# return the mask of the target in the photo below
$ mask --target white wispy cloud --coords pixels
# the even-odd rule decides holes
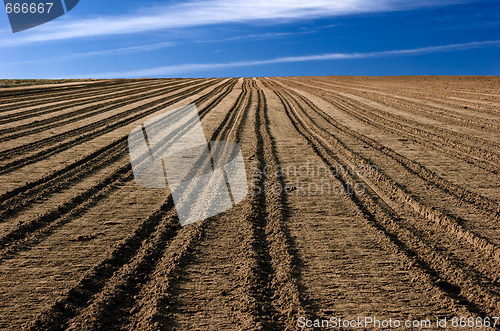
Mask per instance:
[[[102,55],[111,55],[127,53],[131,53],[149,51],[161,49],[167,47],[171,47],[177,44],[174,42],[162,42],[158,43],[143,45],[126,47],[111,49],[95,51],[85,52],[68,55],[68,57],[73,57],[78,56],[82,57]]]
[[[288,32],[270,32],[272,33],[253,34],[236,36],[222,39],[213,39],[197,40],[194,42],[201,43],[211,43],[226,42],[248,40],[263,40],[281,38],[299,34],[303,34],[306,32],[294,32],[296,33]]]
[[[492,41],[485,41],[424,47],[411,49],[379,51],[377,52],[353,53],[334,53],[313,55],[289,57],[283,57],[265,60],[246,61],[242,61],[223,63],[195,64],[186,64],[167,66],[120,72],[112,72],[88,75],[77,77],[72,76],[71,78],[129,78],[159,76],[169,76],[187,73],[218,69],[255,66],[272,64],[301,62],[335,60],[356,59],[396,56],[415,55],[465,50],[476,48],[493,47],[500,45],[500,40],[494,40]]]
[[[273,23],[285,21],[365,13],[405,10],[417,8],[438,6],[468,2],[473,0],[412,0],[314,0],[251,0],[195,0],[186,2],[148,8],[125,15],[105,16],[83,19],[76,19],[72,17],[54,21],[28,31],[1,40],[4,47],[18,45],[57,40],[138,33],[176,28],[198,27],[207,25],[239,22],[244,23],[259,21],[269,21]]]
[[[31,60],[27,61],[7,62],[0,62],[0,65],[5,66],[34,63],[45,62],[52,62],[71,59],[80,58],[111,55],[121,55],[134,53],[151,51],[173,46],[177,44],[174,42],[163,42],[159,43],[125,47],[111,49],[107,49],[95,51],[81,52],[77,52],[55,57],[50,57],[42,59]]]

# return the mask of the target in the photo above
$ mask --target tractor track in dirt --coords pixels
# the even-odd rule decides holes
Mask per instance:
[[[150,270],[155,265],[154,261],[158,260],[168,243],[176,234],[180,227],[176,223],[176,216],[171,195],[169,195],[160,208],[144,219],[141,224],[140,229],[147,224],[147,232],[143,231],[134,233],[134,236],[128,238],[119,246],[99,265],[93,268],[83,280],[75,287],[69,291],[67,296],[45,313],[40,316],[33,324],[33,328],[53,328],[68,327],[76,321],[69,321],[78,318],[80,313],[86,316],[85,311],[94,309],[95,317],[105,317],[107,311],[121,293],[122,298],[128,293],[123,288],[132,290],[137,284],[132,282],[141,280],[134,278],[141,274],[144,280],[147,275],[143,274],[144,270]],[[200,117],[204,118],[208,112],[216,106],[228,93],[229,89],[200,111]],[[103,302],[98,298],[92,298],[93,294],[97,295],[100,290],[109,302]],[[98,270],[106,268],[111,264],[114,271],[103,274]],[[124,246],[128,248],[131,243],[135,244],[134,250],[124,250]],[[81,300],[80,296],[83,291],[85,300]],[[110,320],[104,320],[99,323],[108,323]],[[93,318],[95,325],[99,322]]]
[[[499,297],[497,276],[500,258],[498,247],[487,242],[471,233],[465,229],[461,229],[444,215],[428,207],[421,205],[389,178],[378,171],[374,171],[367,179],[363,179],[354,174],[344,173],[340,176],[347,182],[363,181],[369,189],[369,195],[353,195],[360,209],[366,213],[366,217],[374,220],[385,233],[392,240],[410,257],[414,258],[417,266],[430,277],[436,277],[433,284],[452,299],[460,301],[470,312],[486,316],[499,313],[500,307],[498,307]],[[349,162],[358,162],[369,166],[366,160],[352,152],[336,138],[330,135],[321,135],[319,127],[312,122],[303,111],[300,116],[296,110],[301,107],[294,97],[281,91],[276,85],[272,87],[287,106],[290,119],[308,142],[315,146],[322,157],[329,166],[333,164],[340,168],[349,167]],[[454,230],[459,239],[470,238],[470,243],[477,249],[484,249],[483,261],[495,264],[494,269],[485,271],[472,269],[473,259],[466,267],[452,252],[447,254],[435,248],[435,242],[430,241],[421,234],[429,232],[419,229],[423,223],[419,217],[426,217],[439,228],[433,232]],[[403,209],[395,210],[388,201],[392,194],[423,216],[417,217],[408,211],[402,214]],[[429,231],[435,226],[431,222]],[[460,251],[460,247],[456,247],[456,251]],[[453,239],[448,245],[453,245]]]
[[[0,203],[4,209],[0,214],[3,221],[5,216],[16,211],[19,208],[31,202],[36,201],[53,192],[58,188],[79,179],[84,178],[81,176],[90,175],[94,171],[98,170],[101,166],[110,163],[115,158],[123,154],[126,146],[125,141],[126,136],[124,136],[74,162],[60,170],[54,172],[35,181],[31,181],[13,190],[6,192],[0,196]],[[198,99],[197,102],[202,102],[218,91],[215,90]],[[46,189],[51,187],[51,191]]]
[[[93,105],[53,116],[44,119],[18,125],[0,130],[1,136],[0,141],[5,141],[19,137],[27,134],[31,134],[56,127],[63,124],[51,125],[47,125],[55,122],[59,122],[65,119],[84,114],[86,116],[78,116],[79,120],[102,112],[95,112],[95,110],[109,110],[106,106],[119,101],[123,97],[130,97],[139,98],[145,94],[141,92],[150,92],[152,97],[154,91],[168,92],[175,91],[176,87],[184,87],[197,81],[193,81],[186,84],[175,82],[166,84],[161,82],[145,86],[141,86],[134,88],[121,87],[117,88],[118,93],[107,93],[103,96],[95,97],[87,95],[84,101],[78,102],[73,101],[60,105],[56,105],[51,104],[47,106],[33,110],[27,111],[26,113],[16,112],[16,116],[8,115],[0,118],[0,124],[10,123],[48,114],[52,114],[79,106],[86,105],[101,101],[106,101],[106,102]],[[6,135],[15,131],[16,135]],[[27,130],[35,127],[37,127],[37,130]],[[26,130],[27,131],[19,132],[18,131]]]
[[[411,125],[412,123],[406,125],[407,120],[400,116],[395,115],[391,115],[386,111],[380,110],[372,106],[362,103],[357,100],[330,92],[320,92],[310,88],[305,88],[310,92],[322,97],[351,116],[363,122],[373,126],[399,135],[409,140],[414,141],[468,163],[473,164],[498,176],[500,170],[499,163],[494,161],[499,159],[498,155],[477,147],[472,144],[465,145],[461,142],[444,137],[430,131],[428,126],[425,130]]]
[[[38,150],[32,154],[15,159],[0,166],[0,174],[7,173],[26,165],[31,164],[41,159],[67,149],[71,147],[88,141],[124,125],[145,117],[156,112],[160,109],[177,102],[189,96],[194,95],[214,84],[209,82],[188,89],[170,96],[163,98],[159,101],[154,101],[102,120],[45,139],[2,152],[4,156],[10,159],[12,155],[24,154],[28,151]],[[231,80],[222,85],[227,88],[231,84]],[[40,150],[39,149],[47,145],[51,146]],[[70,138],[69,140],[61,142],[59,141]],[[132,116],[126,117],[128,115]]]
[[[55,140],[60,140],[72,134],[77,134],[85,130],[89,130],[103,125],[116,119],[120,119],[127,116],[131,111],[130,109],[126,114],[116,114],[112,116],[106,117],[96,123],[91,123],[83,127],[78,128],[66,131],[57,135],[36,141],[13,148],[4,150],[6,156],[14,155],[27,152],[36,148],[43,147],[43,145]],[[146,94],[142,94],[142,97],[136,99],[133,97],[117,103],[112,100],[103,105],[99,105],[100,111],[101,113],[127,105],[132,102],[145,100],[163,95],[160,91],[158,94],[154,94],[150,97]],[[194,89],[193,85],[187,84],[178,89],[174,88],[172,92],[183,89],[181,88],[190,86],[190,88],[185,91],[189,96],[190,91],[195,90],[197,86],[210,86],[210,81],[205,81],[198,85],[194,84]],[[147,108],[152,102],[143,106],[140,110]],[[69,123],[73,122],[75,119],[71,119]],[[168,91],[167,89],[161,92]],[[181,94],[179,93],[175,95]]]
[[[1,213],[2,221],[6,221],[6,217],[19,212],[24,208],[47,197],[62,188],[67,188],[71,183],[93,174],[102,167],[106,167],[117,160],[121,160],[122,165],[110,175],[97,183],[74,196],[68,201],[26,223],[21,223],[0,237],[0,253],[10,253],[28,239],[32,243],[31,232],[47,234],[43,227],[50,226],[52,230],[54,227],[52,223],[60,217],[70,213],[82,203],[88,200],[115,181],[124,178],[133,179],[129,161],[126,156],[128,136],[124,136],[99,150],[88,155],[74,163],[37,181],[29,183],[12,191],[7,192],[0,197],[1,204],[4,208]],[[205,108],[210,109],[226,96],[232,90],[227,85],[222,94],[219,88],[197,99],[196,103],[201,103],[215,95],[216,99]],[[58,221],[59,225],[64,224]]]
[[[102,96],[119,92],[121,89],[132,88],[143,85],[156,84],[161,83],[161,81],[152,80],[145,82],[127,82],[106,87],[98,86],[94,88],[90,88],[86,91],[74,91],[55,96],[42,97],[35,100],[29,96],[24,100],[17,98],[11,101],[0,98],[3,102],[0,106],[0,118],[3,120],[11,114],[15,118],[32,113],[36,114],[40,111],[44,111],[57,106],[70,105],[84,99],[95,97],[97,98]]]
[[[349,100],[353,98],[360,98],[355,100],[367,104],[373,101],[373,106],[378,108],[392,110],[398,109],[405,112],[393,118],[403,124],[432,132],[442,137],[452,137],[455,141],[463,143],[469,146],[480,146],[484,149],[495,152],[493,158],[498,158],[498,152],[500,152],[500,147],[496,141],[495,134],[498,130],[500,123],[495,116],[480,117],[469,114],[471,109],[467,108],[452,115],[454,108],[439,104],[429,104],[416,98],[409,98],[405,96],[401,96],[397,93],[390,94],[371,89],[348,88],[344,85],[334,85],[326,84],[324,85],[329,91],[345,97]],[[467,130],[467,125],[463,125],[459,123],[453,124],[453,120],[447,117],[439,117],[439,114],[445,114],[448,116],[463,118],[468,117],[477,124],[475,127],[470,126],[471,130]],[[349,95],[343,95],[342,91],[351,93]],[[388,113],[381,113],[383,117]],[[423,118],[427,122],[420,122]],[[317,87],[321,87],[315,84],[312,84]],[[401,98],[404,102],[399,102]]]
[[[125,80],[117,80],[113,81],[103,81],[89,84],[75,85],[71,85],[67,87],[55,87],[31,89],[13,92],[15,98],[9,99],[9,96],[5,96],[7,91],[0,91],[0,100],[2,100],[2,106],[0,106],[0,113],[14,109],[31,107],[47,103],[56,102],[60,100],[66,100],[69,98],[84,96],[88,94],[88,92],[100,92],[104,89],[110,89],[111,91],[122,86],[134,85],[141,84],[141,82],[129,82]],[[33,93],[34,94],[41,94],[35,101]],[[148,79],[149,80],[143,80],[142,83],[145,81],[153,81]],[[11,105],[16,105],[13,109]],[[19,97],[19,95],[24,95],[23,97]],[[58,90],[64,90],[62,92]]]
[[[446,91],[439,90],[439,85],[434,82],[427,86],[422,86],[406,88],[393,82],[383,82],[386,84],[369,84],[338,79],[337,83],[342,83],[342,86],[347,86],[359,88],[363,88],[368,92],[391,91],[397,90],[399,95],[416,99],[421,99],[435,103],[436,107],[444,106],[451,111],[460,114],[464,114],[464,110],[466,110],[476,117],[480,117],[484,118],[485,115],[499,115],[495,105],[499,101],[500,95],[498,94],[473,92],[467,89],[457,90],[446,89]],[[332,84],[332,80],[327,78],[317,78],[316,80],[312,79],[304,79],[303,81],[327,84]],[[472,99],[470,95],[474,95],[477,99]],[[444,91],[448,95],[443,95]]]
[[[500,149],[494,138],[499,132],[496,107],[498,99],[492,78],[475,78],[285,77],[281,78],[153,79],[100,81],[84,84],[0,90],[0,142],[4,148],[0,157],[0,174],[3,185],[0,197],[0,329],[63,330],[185,330],[189,329],[296,330],[299,317],[316,318],[370,316],[405,319],[464,316],[478,318],[500,316],[500,207],[497,193]],[[128,132],[155,114],[190,103],[196,104],[208,140],[235,142],[241,147],[246,164],[249,194],[230,211],[181,227],[170,190],[146,189],[136,185],[128,153]],[[328,171],[320,180],[345,190],[328,195],[304,194],[302,184],[310,185],[321,178],[272,172],[282,166],[309,166],[309,160]],[[471,171],[471,183],[458,180],[461,171]],[[171,134],[172,138],[190,129],[186,126]]]
[[[498,203],[490,199],[456,185],[446,180],[417,162],[406,157],[368,137],[344,126],[318,107],[306,97],[295,91],[287,89],[287,92],[292,94],[316,113],[337,130],[352,137],[365,144],[381,152],[397,162],[409,172],[419,177],[422,181],[439,189],[443,193],[451,195],[460,201],[454,203],[458,205],[466,203],[468,208],[475,208],[476,212],[487,216],[489,221],[495,222],[499,221],[500,213],[500,207]]]
[[[43,227],[34,232],[24,233],[25,237],[21,243],[17,243],[8,247],[5,253],[10,253],[21,248],[28,249],[39,242],[52,233],[58,228],[69,222],[80,214],[85,212],[97,204],[104,198],[108,191],[112,191],[117,189],[115,182],[128,182],[134,177],[128,160],[119,169],[93,187],[79,195],[85,202],[80,204],[74,204],[73,201],[65,202],[62,207],[67,207],[66,213],[57,214],[57,220],[47,219],[48,224],[42,224]],[[212,91],[199,97],[195,102],[199,104],[207,103],[201,114],[206,114],[225,98],[231,91],[238,80],[230,80],[228,85],[223,83],[223,88],[216,88]],[[144,234],[145,229],[152,229],[152,224],[157,218],[157,214],[171,209],[171,202],[167,199],[158,210],[154,212],[148,217],[142,220],[134,234]],[[122,245],[118,245],[116,250],[111,254],[109,259],[115,262],[116,258],[114,254],[118,251],[128,255],[131,251],[124,251],[121,249],[127,249],[132,243],[137,243],[138,238],[135,236],[130,236],[122,241]],[[94,268],[99,274],[103,270],[108,270],[107,264],[109,260],[104,260],[103,264],[99,264]],[[31,226],[27,225],[24,230],[33,230]],[[122,144],[124,148],[122,152],[125,152],[126,144]],[[40,224],[36,223],[35,227]]]
[[[175,327],[188,328],[190,324],[191,295],[204,296],[194,288],[186,289],[186,296],[179,297],[180,287],[185,286],[185,278],[189,278],[189,283],[198,284],[205,284],[215,277],[221,281],[230,281],[235,282],[234,286],[225,283],[222,296],[230,302],[218,307],[224,311],[228,309],[227,305],[234,305],[226,313],[233,315],[226,325],[216,318],[217,312],[213,307],[203,305],[204,300],[200,298],[203,307],[199,307],[201,316],[210,320],[198,326],[229,328],[233,326],[263,329],[293,329],[294,319],[299,312],[303,313],[296,284],[293,278],[292,257],[287,249],[288,243],[283,228],[283,197],[270,197],[264,195],[265,180],[261,177],[257,182],[260,192],[256,192],[233,213],[243,215],[228,218],[223,216],[201,222],[192,228],[180,233],[166,250],[154,273],[154,277],[141,292],[139,301],[132,310],[134,315],[127,327],[133,329],[169,329]],[[224,233],[238,233],[243,240],[238,251],[229,256],[236,258],[241,254],[234,277],[225,277],[205,271],[186,271],[186,260],[199,259],[199,263],[215,263],[214,270],[229,268],[225,263],[206,256],[210,252],[211,244],[214,240],[221,245],[220,249],[224,257],[234,244],[230,242],[222,242],[217,238],[220,230]],[[256,157],[266,164],[275,162],[272,150],[272,142],[267,129],[268,122],[264,95],[252,83],[253,88],[257,90],[257,103],[255,107],[254,132],[256,143],[253,147]],[[240,136],[248,110],[254,108],[249,102],[242,117],[235,114],[229,123],[233,123],[238,117],[241,122],[231,129],[231,125],[226,125],[219,138],[234,135],[234,140],[240,141],[244,140]],[[231,294],[244,298],[242,303],[231,302]],[[180,318],[179,312],[186,312],[187,316]],[[231,226],[236,220],[240,229]],[[205,241],[208,251],[203,255]],[[215,283],[216,289],[223,284]],[[206,289],[210,293],[215,289]]]
[[[359,96],[364,96],[369,98],[370,100],[375,101],[390,107],[403,109],[419,117],[423,117],[430,118],[443,123],[454,124],[458,126],[469,127],[478,130],[482,130],[495,133],[499,123],[493,124],[484,122],[484,117],[480,117],[470,114],[471,111],[480,112],[476,109],[463,108],[464,110],[457,112],[457,105],[455,104],[449,106],[444,104],[430,102],[430,101],[419,99],[405,95],[397,95],[384,92],[371,88],[351,87],[346,84],[320,84],[330,90],[339,89],[344,90]],[[445,134],[459,134],[459,132],[445,130]],[[490,117],[493,121],[498,122],[496,119]],[[468,136],[469,139],[474,137]]]

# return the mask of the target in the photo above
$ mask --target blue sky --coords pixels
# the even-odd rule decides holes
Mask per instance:
[[[127,0],[80,0],[80,4],[67,14],[49,23],[18,33],[12,34],[5,10],[0,11],[0,78],[88,78],[272,76],[312,75],[500,75],[500,5],[498,0],[408,0],[209,0],[171,1]]]

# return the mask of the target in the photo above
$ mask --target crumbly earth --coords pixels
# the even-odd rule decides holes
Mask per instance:
[[[500,316],[500,93],[499,77],[333,77],[105,80],[54,82],[0,90],[0,329],[17,329],[250,330],[295,330],[308,320],[352,319],[368,317],[396,321],[431,321],[434,330],[436,318],[470,317],[479,318]],[[195,102],[208,140],[235,141],[242,147],[250,194],[234,208],[193,225],[180,226],[170,191],[142,188],[135,184],[126,141],[131,130],[153,116]]]

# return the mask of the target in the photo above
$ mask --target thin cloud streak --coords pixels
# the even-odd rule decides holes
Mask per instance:
[[[133,53],[140,52],[144,52],[156,50],[174,46],[177,43],[173,42],[162,42],[160,43],[150,44],[146,45],[134,46],[111,49],[102,50],[77,53],[73,53],[66,55],[55,57],[51,57],[44,59],[40,59],[28,61],[22,61],[6,63],[0,63],[0,65],[4,66],[24,64],[44,62],[51,62],[79,58],[99,56],[110,55],[120,55]]]
[[[465,50],[477,48],[500,46],[500,40],[494,40],[492,41],[484,41],[426,47],[402,50],[394,50],[360,53],[334,53],[315,55],[288,57],[284,57],[266,60],[250,61],[241,61],[225,63],[199,64],[187,64],[159,67],[147,69],[122,72],[113,72],[89,75],[84,75],[75,78],[130,78],[160,76],[170,76],[178,74],[218,69],[255,66],[274,64],[300,62],[353,59],[372,58],[395,56],[415,55]]]
[[[74,54],[70,55],[71,57],[76,56],[86,57],[88,56],[105,55],[116,54],[131,53],[156,50],[161,49],[167,47],[171,47],[177,44],[174,42],[163,42],[159,43],[151,44],[146,45],[134,46],[120,48],[105,50],[87,52]]]
[[[417,8],[441,6],[469,2],[474,0],[417,0],[413,1],[401,0],[305,0],[235,0],[231,1],[223,0],[196,0],[187,2],[145,9],[135,13],[127,15],[106,16],[89,19],[81,19],[77,20],[66,18],[48,23],[34,30],[25,32],[22,38],[19,34],[15,39],[11,36],[1,41],[4,47],[58,40],[129,34],[148,32],[176,28],[185,28],[228,23],[247,23],[261,21],[276,23],[296,20],[356,14],[408,10]]]
[[[193,41],[196,43],[212,43],[229,42],[236,41],[257,40],[261,40],[274,39],[296,35],[301,34],[305,34],[305,32],[284,32],[280,33],[269,33],[255,34],[245,35],[227,38],[221,39],[215,39],[199,40]]]

